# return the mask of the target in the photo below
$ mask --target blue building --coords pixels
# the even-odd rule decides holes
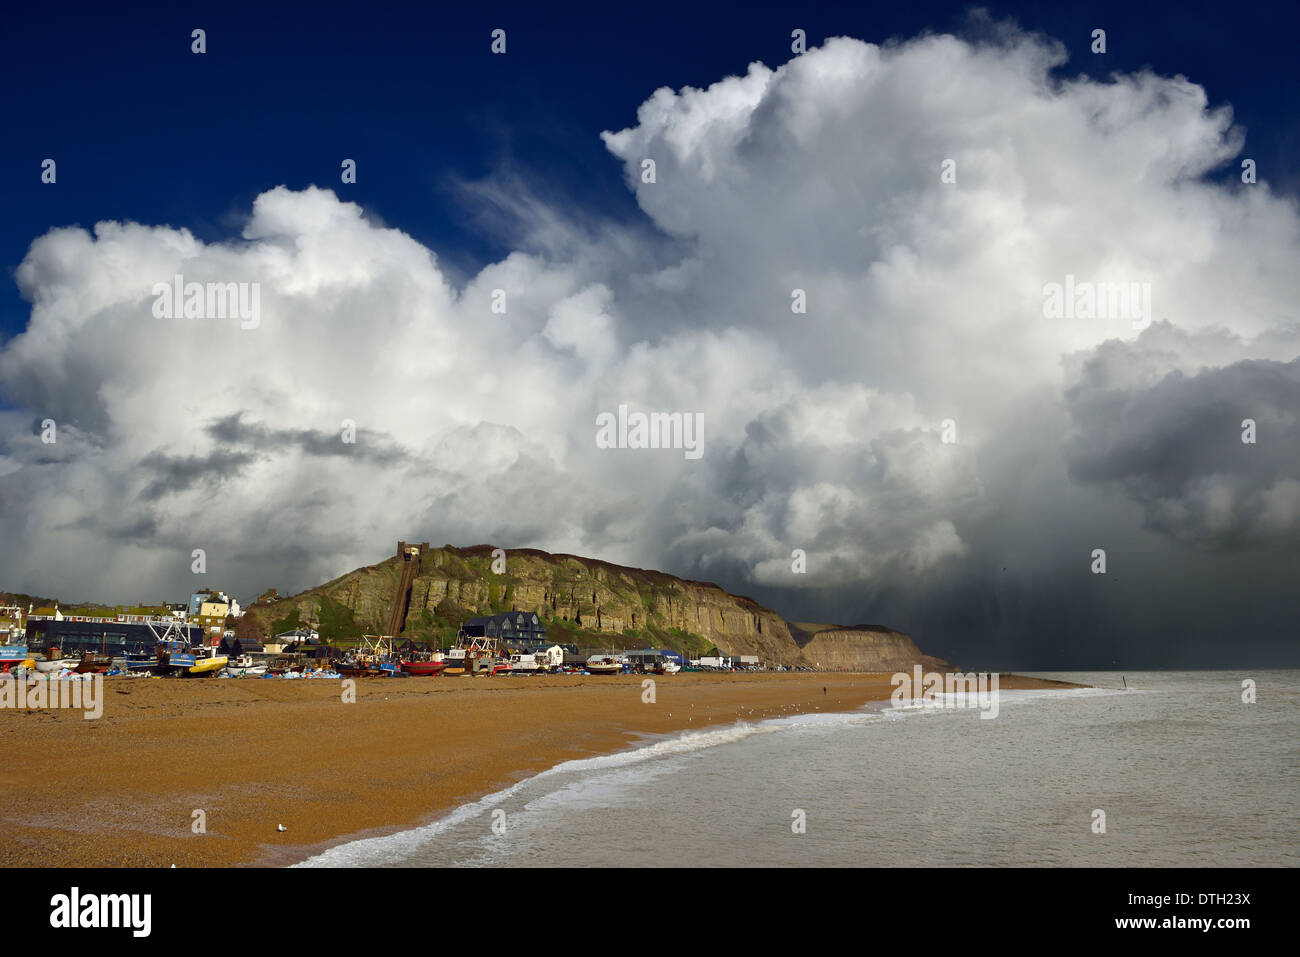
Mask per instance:
[[[213,593],[205,591],[194,593],[190,596],[188,610],[189,619],[192,619],[198,615],[203,602]]]

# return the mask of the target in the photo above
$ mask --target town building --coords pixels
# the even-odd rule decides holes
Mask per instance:
[[[531,653],[544,650],[549,646],[544,625],[536,614],[530,612],[512,611],[494,615],[469,618],[461,626],[459,638],[464,639],[484,637],[501,642],[502,649],[510,653]]]
[[[62,615],[55,609],[47,609],[53,614],[45,615],[35,613],[28,615],[27,638],[29,649],[43,651],[52,647],[59,648],[65,656],[74,656],[83,652],[103,653],[112,656],[153,656],[159,641],[165,638],[181,639],[193,646],[202,643],[203,634],[196,626],[181,624],[176,618],[126,614],[104,617]]]

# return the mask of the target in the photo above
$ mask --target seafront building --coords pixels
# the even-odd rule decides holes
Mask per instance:
[[[510,653],[533,653],[548,648],[545,626],[535,613],[512,611],[489,616],[472,617],[465,620],[460,630],[461,639],[486,638],[499,641],[503,649]]]
[[[28,614],[26,643],[33,651],[43,651],[51,647],[59,648],[64,656],[72,657],[84,652],[120,657],[155,654],[157,643],[165,636],[197,645],[203,642],[203,633],[196,625],[184,623],[173,617],[125,614],[106,617],[63,615],[56,609],[50,609],[54,614]]]

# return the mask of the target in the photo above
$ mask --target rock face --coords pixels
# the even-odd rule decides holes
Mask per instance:
[[[917,662],[927,670],[947,671],[951,666],[941,659],[922,654],[909,636],[887,628],[871,625],[846,626],[800,623],[792,623],[791,628],[804,660],[809,666],[825,670],[868,671],[873,672],[904,670]]]
[[[619,566],[596,560],[528,549],[504,552],[504,571],[489,545],[462,548],[446,546],[424,552],[412,589],[402,636],[449,645],[465,617],[515,610],[538,613],[552,638],[584,648],[670,647],[696,656],[714,649],[729,655],[756,655],[768,663],[850,670],[895,671],[938,661],[922,654],[905,634],[870,626],[794,625],[748,598],[732,595],[714,584],[684,580],[660,572]],[[303,623],[318,625],[325,640],[337,641],[379,632],[389,617],[402,570],[400,557],[357,570],[296,596],[259,602],[247,609],[264,635]]]

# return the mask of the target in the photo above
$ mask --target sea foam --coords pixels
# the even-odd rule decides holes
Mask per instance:
[[[786,732],[817,733],[848,726],[876,724],[920,715],[951,714],[967,711],[921,706],[894,709],[887,702],[871,702],[857,710],[816,712],[769,718],[754,722],[738,721],[730,725],[705,730],[680,732],[621,752],[566,761],[458,808],[432,823],[382,836],[354,840],[332,847],[293,866],[306,867],[390,866],[407,863],[416,848],[470,820],[487,815],[525,790],[552,778],[571,775],[592,775],[724,746],[758,735]],[[1047,697],[1077,695],[1084,692],[1099,694],[1124,694],[1104,688],[1001,691],[1004,703]]]

